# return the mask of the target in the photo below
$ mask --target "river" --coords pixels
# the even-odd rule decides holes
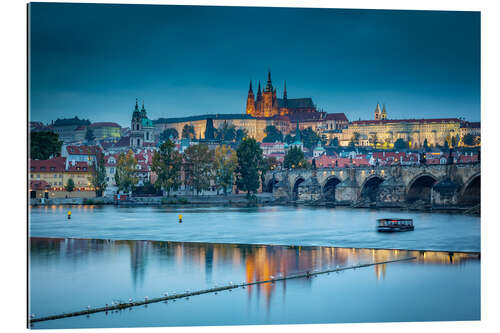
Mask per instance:
[[[158,297],[165,293],[177,293],[236,283],[265,280],[273,276],[286,276],[305,272],[415,256],[417,259],[298,279],[265,284],[212,294],[207,294],[118,311],[33,323],[33,328],[70,328],[267,324],[466,320],[480,320],[480,255],[463,252],[480,250],[480,218],[470,216],[340,208],[270,207],[246,208],[73,206],[31,207],[29,225],[29,313],[39,317],[103,306],[112,302]],[[415,232],[380,234],[375,231],[375,220],[382,217],[412,217],[415,222]],[[72,211],[72,219],[67,219],[67,210]],[[183,223],[178,222],[178,214],[183,214]]]
[[[251,208],[219,207],[141,207],[81,206],[39,206],[31,208],[30,215],[29,232],[31,236],[42,237],[80,238],[126,240],[148,240],[194,242],[326,246],[344,247],[406,249],[450,251],[480,251],[480,217],[453,214],[341,208],[324,208],[277,206]],[[388,234],[375,232],[376,219],[388,217],[403,218],[413,218],[415,226],[414,232]],[[71,221],[66,218],[68,209],[72,211]],[[183,214],[183,223],[178,223],[178,214]]]

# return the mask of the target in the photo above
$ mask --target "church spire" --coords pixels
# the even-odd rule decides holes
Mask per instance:
[[[135,107],[134,111],[139,111],[138,106],[138,100],[136,97]]]
[[[287,100],[287,96],[286,83],[286,79],[284,82],[284,88],[283,99],[286,100]]]
[[[266,90],[264,91],[268,92],[272,92],[273,90],[271,78],[271,73],[269,69],[268,74],[268,78],[266,88]]]
[[[253,93],[252,86],[252,82],[250,79],[249,92],[249,93]]]
[[[260,99],[262,95],[261,90],[261,86],[260,81],[259,79],[258,88],[257,97],[258,101]]]

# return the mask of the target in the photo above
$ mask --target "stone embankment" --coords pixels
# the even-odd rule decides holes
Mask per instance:
[[[112,197],[98,197],[90,199],[82,198],[64,198],[42,199],[30,199],[30,205],[34,206],[45,205],[129,205],[133,206],[148,205],[234,205],[248,205],[248,201],[245,194],[233,194],[225,196],[223,195],[194,196],[146,197],[131,197],[126,200],[117,201]],[[256,199],[253,203],[260,205],[265,204],[270,204],[275,201],[271,193],[261,193],[256,196]]]

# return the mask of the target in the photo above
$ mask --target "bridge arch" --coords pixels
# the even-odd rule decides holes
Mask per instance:
[[[273,193],[273,191],[274,185],[278,183],[278,180],[274,179],[276,178],[271,178],[266,184],[265,188],[265,192],[272,193]]]
[[[406,197],[406,201],[411,203],[420,200],[426,203],[431,203],[431,193],[433,185],[437,182],[437,178],[433,175],[429,173],[421,173],[413,178],[409,183],[407,187]]]
[[[462,187],[458,200],[459,200],[459,204],[466,205],[472,205],[470,206],[476,205],[480,203],[481,187],[481,177],[480,173],[476,173],[476,174],[470,177],[465,183]]]
[[[338,177],[334,176],[329,176],[324,183],[322,187],[322,195],[325,201],[333,202],[337,199],[335,199],[336,187],[341,181]]]
[[[372,175],[368,177],[364,180],[364,181],[360,188],[360,191],[358,197],[361,200],[367,200],[371,202],[376,202],[380,184],[385,180],[385,179],[380,176],[376,175]]]
[[[298,200],[298,189],[299,185],[305,181],[305,180],[302,176],[298,176],[298,177],[294,179],[292,190],[292,200]]]

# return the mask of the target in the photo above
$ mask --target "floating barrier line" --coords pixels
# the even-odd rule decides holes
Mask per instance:
[[[404,258],[380,262],[354,265],[356,266],[341,267],[329,270],[309,272],[282,277],[273,278],[269,280],[264,280],[238,284],[232,284],[225,286],[217,287],[179,294],[174,294],[169,296],[147,299],[140,301],[125,302],[108,306],[67,313],[37,318],[33,318],[28,321],[31,323],[59,319],[90,314],[115,310],[119,310],[164,301],[172,300],[209,293],[213,293],[221,291],[259,284],[272,283],[279,281],[302,278],[308,278],[317,275],[343,271],[346,270],[366,267],[402,261],[407,261],[417,259],[416,257],[408,257]]]

